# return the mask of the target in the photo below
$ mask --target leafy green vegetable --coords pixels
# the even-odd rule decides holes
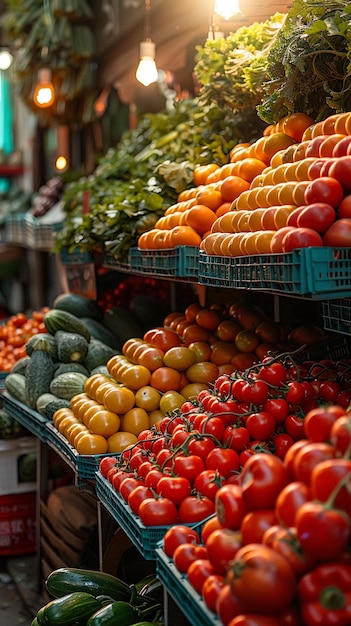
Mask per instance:
[[[280,31],[268,55],[268,78],[263,85],[263,94],[262,101],[257,108],[259,116],[268,123],[274,123],[287,114],[301,111],[310,115],[317,121],[325,118],[332,114],[351,110],[351,3],[347,0],[295,0],[288,14],[284,25]]]

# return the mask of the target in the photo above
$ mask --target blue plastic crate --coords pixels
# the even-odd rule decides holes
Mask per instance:
[[[78,479],[86,480],[89,479],[95,480],[95,475],[99,467],[100,460],[107,456],[119,456],[116,454],[108,454],[110,453],[85,455],[79,454],[76,450],[63,435],[59,432],[51,421],[46,423],[47,435],[47,441],[54,449],[56,448],[65,459],[72,469],[77,473]]]
[[[168,593],[176,603],[192,626],[221,626],[222,622],[218,615],[208,609],[201,595],[197,593],[188,581],[186,575],[180,573],[174,565],[172,560],[165,553],[160,546],[156,551],[156,572],[159,579],[166,589]]]
[[[210,286],[271,291],[283,294],[287,293],[304,295],[308,293],[308,289],[306,265],[306,258],[304,250],[296,250],[290,253],[280,254],[254,255],[238,257],[225,257],[209,255],[200,252],[199,267],[199,283]]]
[[[199,270],[199,254],[200,252],[198,247],[188,246],[180,246],[175,250],[179,250],[179,266],[177,274],[179,277],[198,278]]]
[[[146,560],[155,560],[156,556],[156,550],[170,526],[157,526],[149,527],[144,525],[138,516],[133,513],[129,506],[105,478],[98,471],[96,474],[96,493],[102,503],[108,511]]]
[[[60,253],[60,259],[63,265],[83,265],[87,264],[94,263],[94,258],[91,252],[88,251],[82,252],[78,248],[70,253],[66,250],[62,250]]]
[[[43,416],[39,413],[33,410],[26,405],[10,395],[7,391],[1,391],[1,401],[4,409],[6,409],[10,415],[14,417],[18,422],[41,441],[46,443],[47,439],[47,434],[46,425],[48,421],[46,417]]]
[[[177,275],[179,266],[179,249],[145,250],[141,250],[137,248],[130,248],[130,252],[131,270],[137,273],[155,274],[161,277],[174,277]]]
[[[348,335],[351,335],[351,299],[338,299],[334,300],[322,301],[322,307],[323,325],[325,329]]]
[[[311,294],[316,294],[331,298],[336,296],[347,296],[351,295],[351,248],[311,247],[305,249],[304,254],[305,254],[307,271],[308,289]]]

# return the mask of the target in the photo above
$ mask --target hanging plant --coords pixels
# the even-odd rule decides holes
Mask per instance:
[[[17,50],[15,61],[15,79],[18,92],[28,107],[41,117],[44,123],[49,124],[53,121],[69,125],[86,124],[95,119],[94,103],[97,96],[96,87],[96,66],[95,57],[96,43],[91,24],[94,17],[87,0],[50,0],[7,0],[8,10],[5,17],[3,27],[8,36],[14,40]],[[55,92],[55,102],[45,110],[38,110],[33,100],[33,94],[36,86],[38,71],[44,66],[50,68]]]

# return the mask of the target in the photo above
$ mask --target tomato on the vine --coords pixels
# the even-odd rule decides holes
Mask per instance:
[[[156,491],[158,495],[162,496],[171,500],[177,506],[179,506],[183,500],[189,496],[191,492],[191,485],[190,481],[186,478],[181,476],[176,476],[171,475],[167,476],[163,476],[158,482],[156,487]]]
[[[189,523],[196,523],[202,521],[215,513],[215,504],[209,497],[202,496],[191,495],[187,497],[180,503],[178,511],[179,519],[180,523],[184,524]]]
[[[173,469],[175,474],[187,478],[192,484],[198,475],[205,469],[205,464],[202,458],[194,454],[185,454],[179,453],[174,456],[173,462]]]
[[[276,422],[274,417],[271,412],[261,410],[257,412],[250,414],[247,418],[245,422],[245,426],[247,429],[251,438],[251,439],[258,440],[267,441],[271,439],[275,431],[276,426]]]
[[[239,457],[236,451],[231,448],[227,448],[215,447],[208,455],[205,461],[206,469],[217,469],[221,476],[228,478],[232,474],[238,471],[240,467]]]
[[[234,450],[239,453],[247,447],[250,441],[250,435],[246,427],[242,426],[230,425],[225,428],[223,439],[223,445],[228,446]]]
[[[263,364],[258,373],[258,377],[270,385],[274,387],[280,387],[286,382],[287,378],[287,371],[283,364],[277,361],[278,362],[267,363],[263,362]]]
[[[209,498],[213,501],[215,501],[215,496],[217,492],[223,485],[226,481],[220,474],[217,470],[213,469],[209,469],[201,472],[196,478],[193,485],[195,490],[200,494]]]

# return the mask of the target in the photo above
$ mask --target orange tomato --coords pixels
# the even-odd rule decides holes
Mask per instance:
[[[131,433],[137,436],[141,431],[148,429],[150,425],[148,413],[144,408],[140,407],[133,407],[121,417],[121,430],[127,432]]]
[[[120,424],[120,419],[118,415],[112,412],[106,410],[99,410],[94,412],[88,421],[87,425],[90,431],[95,434],[101,435],[107,437],[113,434],[119,430]]]
[[[189,367],[186,371],[186,375],[188,379],[191,383],[203,383],[210,384],[214,382],[218,376],[218,366],[214,363],[210,361],[204,361],[196,363]]]
[[[196,342],[208,342],[210,338],[210,332],[208,329],[201,327],[197,323],[189,325],[185,328],[182,337],[183,342],[186,347],[191,343]]]
[[[202,328],[209,330],[215,330],[222,319],[222,315],[220,311],[208,308],[203,308],[196,314],[196,323]]]
[[[161,396],[160,392],[150,385],[146,385],[138,389],[135,393],[135,406],[142,408],[147,411],[151,411],[156,410],[159,408]]]
[[[135,364],[127,368],[119,374],[119,379],[121,383],[130,389],[134,391],[144,386],[149,384],[151,376],[151,371],[143,365]]]
[[[162,366],[154,371],[151,375],[150,381],[150,385],[156,389],[161,392],[165,392],[171,390],[179,391],[181,384],[181,375],[179,371],[173,368],[165,366]]]
[[[119,431],[112,435],[107,438],[107,451],[110,453],[118,453],[122,452],[127,448],[137,443],[137,436],[132,433],[123,431]]]
[[[211,352],[210,361],[214,363],[218,366],[223,364],[230,363],[233,356],[237,354],[238,350],[235,343],[226,342],[222,341],[224,342],[220,342],[213,347]]]
[[[101,435],[96,434],[90,433],[83,433],[78,439],[76,445],[76,449],[78,453],[83,455],[98,454],[105,454],[108,450],[108,446],[107,439]]]
[[[190,343],[189,342],[188,348],[194,353],[196,358],[196,362],[202,361],[206,361],[210,360],[211,349],[210,344],[204,341],[195,341]]]
[[[131,389],[125,386],[121,385],[114,385],[103,394],[102,402],[106,409],[115,413],[119,415],[124,413],[134,406],[135,402],[135,395]]]
[[[184,371],[191,365],[196,362],[196,353],[186,346],[178,346],[169,349],[164,356],[163,362],[165,366],[173,368],[179,371]]]

